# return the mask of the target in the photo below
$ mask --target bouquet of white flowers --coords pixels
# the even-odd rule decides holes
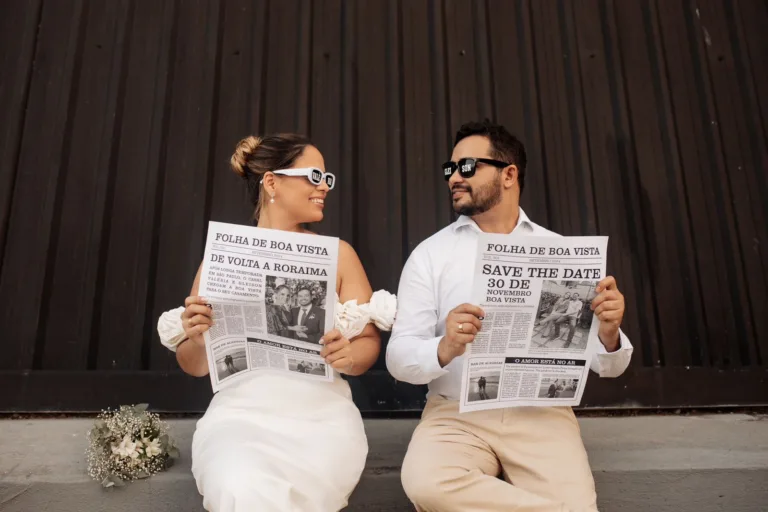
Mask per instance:
[[[122,486],[125,482],[148,477],[170,467],[175,459],[179,457],[179,451],[168,433],[169,429],[167,423],[161,421],[158,415],[147,411],[147,403],[133,406],[122,406],[117,410],[107,410],[100,413],[93,427],[88,433],[90,444],[86,452],[89,475],[105,487]]]

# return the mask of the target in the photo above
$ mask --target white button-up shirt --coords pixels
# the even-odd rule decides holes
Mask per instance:
[[[391,338],[387,347],[386,359],[388,370],[396,379],[414,384],[429,384],[429,395],[441,395],[448,399],[459,400],[464,356],[457,357],[443,368],[438,361],[438,345],[445,333],[445,321],[450,311],[461,304],[471,302],[472,285],[478,235],[482,231],[471,218],[462,215],[458,220],[423,242],[413,251],[402,272],[398,294],[398,311]],[[603,377],[617,377],[625,371],[631,359],[632,345],[624,333],[620,331],[620,349],[608,354],[601,342],[591,364],[591,369]],[[537,236],[560,236],[528,220],[525,213],[520,208],[518,222],[512,233]]]
[[[579,300],[571,300],[566,311],[565,316],[574,315],[581,311],[583,307],[584,303]]]

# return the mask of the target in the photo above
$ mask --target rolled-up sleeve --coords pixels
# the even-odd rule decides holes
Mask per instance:
[[[598,349],[593,358],[590,365],[591,370],[600,375],[600,377],[614,378],[622,375],[629,365],[633,351],[633,347],[628,337],[620,329],[620,347],[614,352],[607,352],[602,343],[598,343]]]
[[[442,337],[436,335],[438,316],[438,306],[428,254],[424,246],[420,246],[411,254],[402,272],[398,290],[398,301],[397,314],[390,340],[387,347],[386,356],[387,368],[395,379],[413,384],[425,384],[448,373],[439,363],[437,353],[438,345]]]

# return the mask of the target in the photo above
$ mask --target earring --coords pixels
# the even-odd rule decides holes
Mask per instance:
[[[271,204],[274,204],[275,202],[274,194],[273,196],[272,194],[270,201]]]

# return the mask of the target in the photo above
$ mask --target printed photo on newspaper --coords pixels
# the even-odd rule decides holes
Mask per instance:
[[[199,291],[212,304],[214,324],[205,334],[211,382],[215,392],[251,371],[280,371],[313,379],[333,381],[333,372],[320,355],[320,338],[333,327],[339,238],[304,234],[215,222],[210,222],[206,244]]]
[[[478,243],[472,295],[473,302],[485,311],[481,330],[467,349],[464,360],[460,412],[522,406],[575,406],[579,404],[585,387],[591,361],[599,342],[597,335],[599,324],[589,305],[596,296],[595,286],[605,275],[608,237],[537,237],[491,234],[481,234]]]

